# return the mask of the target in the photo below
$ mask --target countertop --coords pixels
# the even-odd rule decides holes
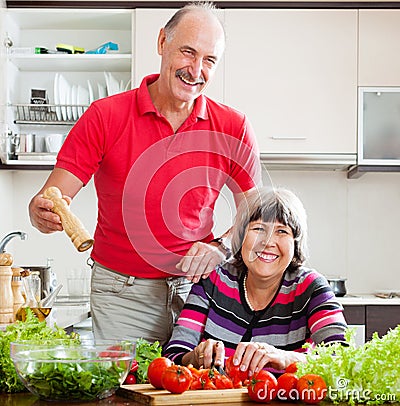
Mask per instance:
[[[400,305],[400,292],[395,292],[399,296],[391,298],[383,298],[377,297],[373,294],[369,295],[361,294],[349,294],[343,297],[337,297],[338,301],[343,305]]]
[[[58,327],[65,328],[66,329],[83,321],[90,317],[90,306],[88,298],[77,298],[61,297],[55,304],[50,314],[47,318],[46,321],[49,326],[53,326],[55,322]],[[343,297],[337,297],[338,301],[343,305],[400,305],[400,292],[394,292],[398,297],[388,298],[383,298],[377,297],[373,294],[349,294]],[[7,325],[0,325],[0,330],[4,330]]]
[[[69,403],[60,401],[60,402],[40,400],[39,398],[29,393],[19,393],[15,394],[0,394],[0,405],[3,406],[72,406],[70,405],[77,406],[143,406],[136,402],[117,395],[112,396],[98,401],[78,402]]]

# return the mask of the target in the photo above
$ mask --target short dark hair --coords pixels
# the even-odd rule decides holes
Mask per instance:
[[[238,208],[234,225],[232,229],[232,250],[237,261],[237,265],[242,268],[241,249],[249,224],[254,221],[273,222],[278,221],[291,228],[295,242],[294,256],[291,265],[293,268],[297,268],[303,264],[308,257],[307,236],[307,216],[303,205],[299,198],[291,191],[283,188],[271,188],[263,187],[250,192],[241,202]]]

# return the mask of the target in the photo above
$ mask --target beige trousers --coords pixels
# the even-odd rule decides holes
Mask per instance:
[[[91,295],[91,310],[94,338],[98,340],[135,340],[140,337],[152,342],[157,340],[163,345],[167,343],[172,333],[173,326],[191,289],[192,283],[181,277],[171,277],[164,279],[147,279],[127,276],[108,269],[95,262],[92,268]]]

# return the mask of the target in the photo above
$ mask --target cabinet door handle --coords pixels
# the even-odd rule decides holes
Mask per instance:
[[[270,138],[277,140],[305,140],[308,138],[304,136],[299,136],[281,135],[274,135]]]

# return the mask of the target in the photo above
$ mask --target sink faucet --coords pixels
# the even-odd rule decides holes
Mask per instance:
[[[15,237],[19,236],[21,239],[22,240],[26,240],[27,238],[27,233],[20,231],[15,231],[17,232],[12,232],[6,235],[0,242],[0,253],[5,252],[5,248],[8,242]]]

